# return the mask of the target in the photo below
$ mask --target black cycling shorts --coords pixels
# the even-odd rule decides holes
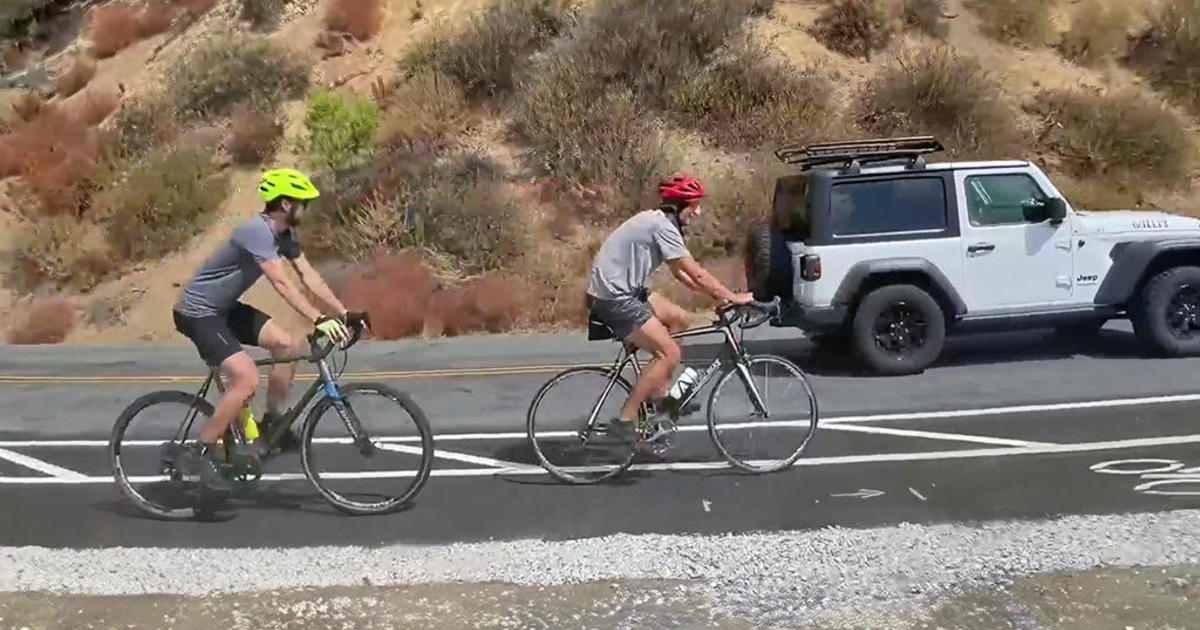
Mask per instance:
[[[591,317],[609,327],[618,338],[624,340],[635,331],[639,329],[654,316],[648,302],[648,292],[640,291],[635,296],[621,298],[613,300],[601,299],[588,294],[587,301]]]
[[[218,315],[199,317],[187,316],[173,310],[174,323],[177,331],[188,337],[194,344],[203,360],[211,367],[219,366],[225,359],[244,350],[242,345],[259,346],[259,336],[263,327],[270,319],[268,315],[249,305],[239,302],[223,317]]]

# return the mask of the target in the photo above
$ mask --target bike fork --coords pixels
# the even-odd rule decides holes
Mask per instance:
[[[321,361],[318,366],[325,393],[359,451],[364,457],[370,457],[375,454],[376,448],[363,428],[352,408],[338,386],[336,381],[332,376],[325,362]]]

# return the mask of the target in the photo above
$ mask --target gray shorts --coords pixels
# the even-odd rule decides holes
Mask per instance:
[[[624,340],[632,333],[637,330],[654,316],[646,298],[639,296],[610,300],[597,298],[589,294],[587,300],[590,318],[597,320],[610,328],[618,338]]]

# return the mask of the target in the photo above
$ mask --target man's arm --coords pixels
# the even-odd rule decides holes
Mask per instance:
[[[330,309],[334,315],[345,316],[347,310],[334,294],[320,275],[312,266],[302,254],[291,261],[305,287]]]
[[[323,313],[309,302],[287,276],[281,257],[259,263],[261,268],[275,290],[298,312],[311,322],[315,322]]]
[[[703,289],[686,273],[678,266],[672,266],[668,261],[668,266],[673,276],[688,288],[694,291],[703,291]]]
[[[694,258],[688,256],[665,261],[675,276],[686,275],[696,285],[697,289],[704,292],[718,300],[742,304],[747,303],[753,300],[753,296],[747,293],[735,294],[730,290],[716,277],[699,265]]]

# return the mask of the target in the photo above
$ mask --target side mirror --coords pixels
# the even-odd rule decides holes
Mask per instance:
[[[1032,199],[1026,201],[1021,204],[1024,218],[1028,223],[1039,223],[1048,220],[1053,224],[1060,224],[1066,218],[1066,202],[1061,198],[1053,197],[1042,200]]]
[[[1067,206],[1065,200],[1060,197],[1052,197],[1044,201],[1048,218],[1053,224],[1061,223],[1065,218],[1067,214]]]

